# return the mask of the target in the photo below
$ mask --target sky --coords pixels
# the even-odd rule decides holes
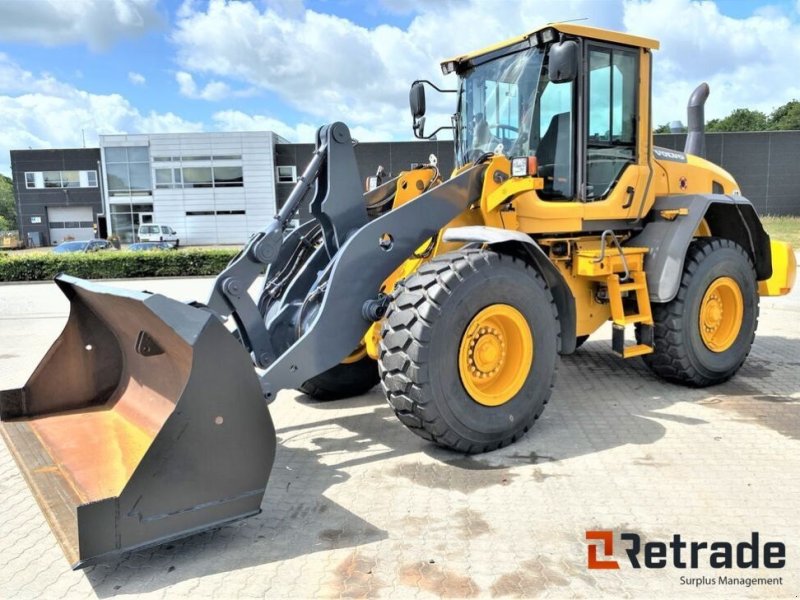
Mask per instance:
[[[293,142],[311,142],[318,126],[337,120],[345,121],[359,141],[413,140],[407,90],[414,79],[425,79],[453,88],[455,76],[443,77],[438,66],[442,59],[524,33],[548,22],[577,19],[583,24],[619,30],[661,40],[654,62],[654,123],[685,120],[685,104],[692,89],[703,80],[711,85],[706,118],[722,117],[742,106],[767,112],[800,95],[800,0],[371,0],[0,0],[0,172],[8,175],[10,149],[96,146],[99,134],[111,133],[272,130]],[[428,95],[428,131],[445,122],[454,108],[452,95]]]

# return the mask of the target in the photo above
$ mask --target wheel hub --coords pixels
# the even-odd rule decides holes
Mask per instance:
[[[481,327],[473,334],[468,353],[468,360],[474,374],[481,378],[490,377],[498,373],[505,361],[505,344],[503,332],[493,327]]]
[[[459,357],[459,372],[466,391],[475,401],[486,406],[499,406],[509,401],[519,392],[528,376],[533,359],[534,346],[532,333],[525,317],[516,309],[508,305],[494,304],[480,311],[469,324],[462,338]]]
[[[744,309],[743,297],[738,284],[735,280],[729,277],[720,277],[712,282],[706,291],[701,303],[699,315],[699,325],[701,338],[705,346],[713,352],[723,352],[732,346],[738,336],[741,326]]]

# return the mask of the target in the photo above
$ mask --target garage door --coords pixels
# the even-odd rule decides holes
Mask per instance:
[[[51,244],[59,243],[68,238],[76,240],[86,240],[94,238],[93,228],[94,220],[91,206],[71,206],[69,207],[47,207]]]

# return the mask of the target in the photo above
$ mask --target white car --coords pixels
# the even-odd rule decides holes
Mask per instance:
[[[164,225],[154,224],[143,224],[139,226],[138,235],[139,241],[144,242],[158,242],[163,241],[174,242],[176,246],[179,244],[178,234],[172,227]]]

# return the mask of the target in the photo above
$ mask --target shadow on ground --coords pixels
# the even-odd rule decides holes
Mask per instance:
[[[334,402],[315,402],[302,395],[297,401],[319,412],[320,420],[284,427],[277,420],[279,442],[275,465],[259,516],[150,550],[133,553],[115,563],[88,568],[86,574],[99,597],[149,592],[186,580],[332,549],[354,547],[386,539],[388,534],[324,496],[327,489],[348,480],[347,468],[416,454],[413,460],[397,461],[381,474],[390,477],[407,479],[415,485],[454,490],[467,494],[483,488],[506,485],[529,471],[534,482],[571,475],[549,473],[545,465],[630,444],[645,448],[665,436],[665,421],[683,427],[714,426],[712,421],[665,412],[679,402],[695,403],[729,412],[728,417],[757,424],[797,440],[800,435],[800,410],[787,415],[786,405],[800,403],[796,396],[796,372],[800,362],[800,340],[759,336],[748,361],[732,381],[711,388],[691,389],[666,383],[654,377],[639,359],[623,361],[612,354],[607,341],[590,341],[573,355],[563,358],[551,404],[531,432],[512,446],[477,457],[464,456],[437,447],[411,434],[397,421],[378,390],[361,397]],[[635,465],[656,468],[661,465],[645,451]],[[342,416],[331,413],[348,408],[362,409],[361,413]],[[305,447],[296,447],[298,436]]]

